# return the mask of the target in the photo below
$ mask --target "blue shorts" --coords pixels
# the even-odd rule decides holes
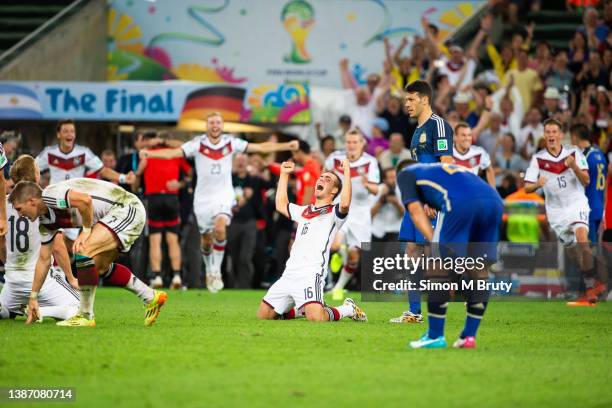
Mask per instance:
[[[487,198],[460,203],[453,203],[452,211],[442,213],[438,218],[438,223],[434,233],[434,242],[447,245],[442,245],[440,250],[451,251],[443,256],[475,257],[484,257],[487,262],[493,263],[497,261],[497,245],[499,241],[504,206],[499,198]]]
[[[590,242],[593,243],[597,243],[598,241],[598,233],[601,222],[601,218],[600,220],[595,220],[590,217],[589,218],[589,233],[588,237]]]
[[[415,225],[410,217],[410,213],[406,210],[403,217],[399,233],[398,240],[404,242],[414,242],[420,244],[424,244],[428,242]],[[433,227],[435,230],[437,219],[431,220],[432,224],[432,229]]]

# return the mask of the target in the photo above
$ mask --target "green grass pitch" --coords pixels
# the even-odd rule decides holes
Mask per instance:
[[[387,323],[388,318],[398,315],[406,305],[399,303],[365,303],[369,323],[347,321],[314,324],[303,321],[257,321],[255,315],[263,291],[224,291],[216,295],[203,291],[169,292],[169,299],[153,327],[143,327],[143,310],[134,296],[122,290],[103,288],[98,291],[96,302],[97,328],[59,328],[50,320],[28,328],[22,321],[0,321],[0,387],[76,387],[77,401],[63,406],[112,407],[203,407],[236,406],[260,407],[295,406],[368,407],[372,406],[433,407],[611,407],[612,304],[600,304],[595,308],[569,308],[559,302],[492,302],[483,321],[476,350],[408,350],[407,342],[421,336],[426,325],[395,325]],[[456,339],[464,320],[464,304],[454,303],[449,307],[446,335],[450,344]],[[15,402],[5,406],[21,406]]]

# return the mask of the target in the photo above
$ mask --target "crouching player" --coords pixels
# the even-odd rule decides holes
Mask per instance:
[[[491,264],[496,262],[497,246],[503,211],[503,203],[497,192],[480,178],[461,166],[446,164],[416,164],[412,159],[399,163],[398,183],[404,203],[415,225],[428,241],[437,244],[449,244],[453,251],[452,255],[462,257],[481,257]],[[439,348],[447,346],[444,334],[445,316],[450,295],[449,291],[438,291],[431,293],[428,302],[428,331],[418,340],[410,342],[410,348]],[[474,290],[465,290],[467,316],[464,328],[459,339],[452,345],[457,348],[474,348],[476,333],[486,308],[488,299],[488,291],[478,291],[477,282],[472,282]],[[435,231],[432,230],[431,224],[424,210],[424,204],[440,212]],[[475,281],[488,279],[488,268],[484,264],[485,268],[468,270],[469,277]],[[448,272],[435,275],[427,270],[426,277],[448,279]],[[484,243],[480,245],[472,243]]]
[[[7,235],[0,238],[0,258],[5,264],[5,275],[6,283],[0,294],[0,319],[12,318],[23,314],[24,307],[28,302],[40,249],[39,223],[38,219],[31,221],[24,217],[20,217],[11,204],[7,203],[7,214],[8,228]],[[66,275],[57,269],[52,267],[49,274],[51,279],[45,279],[39,294],[40,306],[40,317],[50,317],[61,320],[72,317],[78,310],[79,301],[77,280],[72,274],[70,267],[70,260],[63,239],[62,234],[58,234],[50,244],[53,248],[53,254],[59,266],[65,271]],[[12,165],[10,171],[10,178],[15,184],[23,180],[37,183],[40,178],[40,174],[34,158],[28,155],[22,155]]]
[[[276,193],[276,211],[298,223],[296,235],[285,270],[281,278],[271,286],[259,305],[258,319],[294,318],[296,310],[303,313],[309,321],[335,321],[347,316],[358,321],[366,321],[366,315],[355,303],[352,299],[347,298],[341,307],[325,307],[323,299],[323,291],[327,275],[331,240],[345,221],[348,214],[352,192],[349,160],[345,159],[341,164],[345,179],[344,187],[338,176],[332,172],[325,172],[318,178],[315,188],[315,204],[300,206],[289,202],[287,193],[289,174],[293,172],[295,165],[291,162],[284,162],[281,166],[281,173]],[[333,200],[340,194],[339,204],[333,204]]]
[[[94,298],[100,275],[106,275],[106,279],[114,286],[123,286],[138,296],[145,305],[145,325],[151,325],[155,320],[167,297],[165,292],[155,291],[134,276],[129,269],[122,265],[111,265],[118,255],[118,251],[127,252],[142,232],[146,218],[144,207],[136,196],[113,184],[100,180],[84,178],[76,178],[54,184],[42,190],[36,183],[22,181],[17,184],[9,197],[9,201],[20,215],[28,218],[32,221],[40,217],[41,248],[30,295],[28,323],[40,315],[38,299],[43,281],[50,264],[50,243],[59,228],[83,228],[73,245],[73,251],[76,257],[77,277],[80,290],[80,303],[78,313],[65,321],[57,322],[61,326],[95,326],[94,313]]]

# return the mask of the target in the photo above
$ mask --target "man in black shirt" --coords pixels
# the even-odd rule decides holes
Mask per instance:
[[[146,147],[145,134],[142,132],[137,132],[132,136],[133,150],[129,153],[127,153],[119,157],[115,170],[124,174],[126,174],[131,171],[140,176],[138,169],[140,163],[139,154],[139,150]],[[128,191],[131,191],[140,196],[140,182],[134,191],[134,186],[130,186],[129,184],[120,184],[121,187]]]
[[[132,171],[138,176],[136,184],[132,185],[128,184],[118,184],[127,191],[131,191],[135,194],[142,200],[143,196],[142,191],[144,191],[142,184],[141,177],[142,169],[139,169],[140,162],[139,155],[139,150],[146,147],[147,141],[155,136],[155,132],[147,135],[143,132],[137,132],[132,135],[133,151],[120,156],[115,167],[116,171],[126,174]],[[147,277],[147,268],[148,262],[147,258],[148,252],[148,243],[144,233],[136,242],[135,242],[129,254],[122,255],[121,261],[131,268],[134,274],[145,281]]]
[[[233,208],[233,218],[228,230],[228,254],[231,258],[231,267],[228,271],[228,283],[238,288],[251,288],[254,272],[254,268],[252,260],[257,239],[257,228],[256,221],[261,212],[261,197],[255,193],[260,191],[262,180],[257,177],[250,176],[247,171],[248,157],[244,154],[237,154],[234,159],[232,179],[236,198],[236,204]]]

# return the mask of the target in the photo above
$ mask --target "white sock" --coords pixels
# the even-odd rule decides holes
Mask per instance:
[[[96,286],[88,285],[80,285],[80,296],[79,313],[84,314],[86,318],[93,319],[94,317],[93,308],[94,310],[94,303],[96,288]]]
[[[76,303],[72,303],[59,306],[42,306],[39,308],[42,317],[50,317],[61,320],[65,320],[72,317],[78,313],[79,309],[79,305]]]
[[[213,273],[217,275],[220,274],[222,264],[225,251],[226,240],[222,241],[217,241],[216,238],[213,242],[212,259],[211,266]]]
[[[586,277],[584,278],[583,278],[585,285],[586,288],[589,289],[594,287],[595,283],[595,278],[591,277]]]
[[[354,315],[354,308],[350,305],[342,305],[340,306],[335,306],[336,310],[340,313],[340,317],[341,319],[345,317],[353,317]]]
[[[150,303],[154,298],[155,295],[154,290],[147,285],[135,276],[133,274],[125,288],[130,291],[136,295],[146,304]]]
[[[347,268],[348,270],[349,268],[347,264],[341,271],[337,282],[335,286],[334,285],[334,290],[337,289],[344,289],[344,288],[352,278],[353,277],[353,273],[347,272]]]
[[[201,250],[202,254],[202,258],[205,268],[205,273],[207,274],[211,273],[211,265],[212,251],[210,248],[207,253],[203,247]]]

